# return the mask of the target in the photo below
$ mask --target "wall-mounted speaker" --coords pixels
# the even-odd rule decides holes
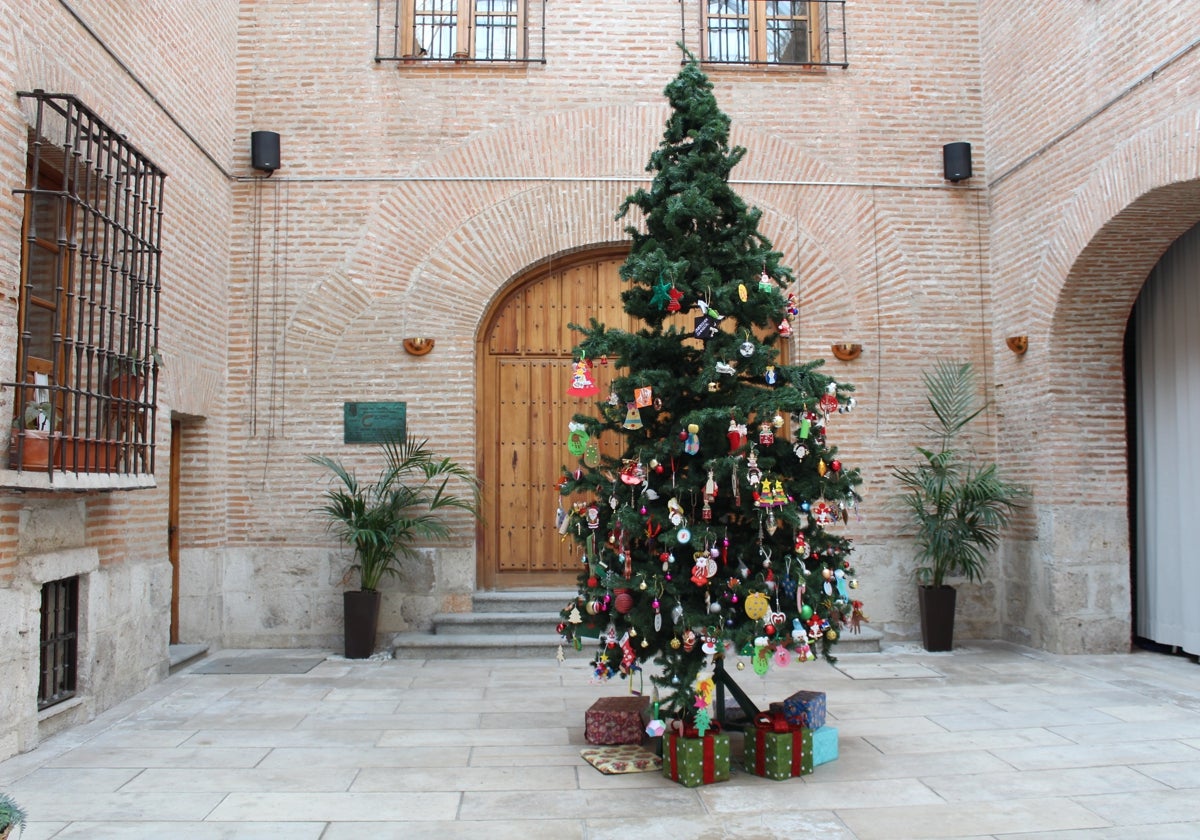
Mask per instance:
[[[251,136],[251,162],[254,169],[267,172],[269,174],[280,168],[281,163],[280,154],[280,136],[277,132],[265,131],[252,131]]]
[[[954,142],[943,146],[944,179],[955,183],[972,177],[971,143],[967,142]]]

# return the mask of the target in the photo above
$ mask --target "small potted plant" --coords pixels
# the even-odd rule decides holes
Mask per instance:
[[[970,581],[982,580],[988,552],[998,547],[1001,530],[1008,526],[1028,489],[1004,479],[996,463],[981,463],[963,437],[964,429],[988,407],[987,400],[977,405],[974,369],[969,363],[941,362],[922,376],[936,423],[927,426],[937,440],[934,448],[914,447],[919,457],[916,464],[892,470],[903,490],[897,501],[909,515],[910,533],[915,535],[917,554],[916,575],[923,644],[928,651],[943,651],[952,649],[956,590],[945,582],[947,577],[964,577]]]
[[[23,809],[7,794],[0,793],[0,840],[6,840],[14,828],[23,830],[27,816]]]
[[[46,469],[49,464],[49,447],[51,431],[54,425],[54,413],[52,403],[47,400],[35,400],[27,401],[22,412],[13,422],[13,429],[10,441],[10,463],[21,469]]]
[[[384,578],[397,575],[402,558],[414,556],[417,543],[449,539],[452,533],[439,514],[448,509],[464,510],[477,517],[479,502],[479,479],[450,459],[433,455],[425,439],[411,438],[380,443],[383,464],[377,480],[364,483],[338,460],[323,456],[309,456],[311,461],[328,469],[332,474],[331,485],[324,493],[325,504],[317,510],[328,519],[328,528],[354,550],[354,560],[348,574],[358,573],[359,589],[344,592],[345,652],[347,658],[368,658],[374,650],[381,597],[379,587]],[[451,491],[452,481],[464,485],[470,495],[458,495]]]
[[[154,369],[163,366],[163,359],[157,347],[152,347],[145,361],[135,348],[126,354],[114,356],[110,369],[109,392],[115,399],[140,401],[144,391],[147,375]]]

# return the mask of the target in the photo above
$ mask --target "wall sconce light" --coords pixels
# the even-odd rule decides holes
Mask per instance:
[[[1028,345],[1028,340],[1027,336],[1012,336],[1005,339],[1008,348],[1017,355],[1022,355],[1026,352]]]
[[[862,352],[862,345],[855,343],[841,343],[832,345],[831,349],[834,355],[838,360],[845,361],[850,361],[858,358]]]
[[[431,338],[426,338],[418,337],[416,338],[407,338],[403,340],[403,344],[405,351],[411,355],[418,356],[422,356],[427,354],[434,348],[435,340]]]

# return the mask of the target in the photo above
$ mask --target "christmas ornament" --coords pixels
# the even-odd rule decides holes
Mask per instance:
[[[591,377],[591,362],[582,357],[574,363],[572,381],[567,393],[577,397],[585,397],[596,396],[600,390]]]
[[[775,288],[773,280],[767,272],[765,266],[764,266],[759,279],[759,290],[763,292],[770,292]]]
[[[571,454],[578,457],[584,455],[589,438],[582,424],[571,422],[569,426],[570,433],[568,439],[568,449]]]
[[[764,372],[764,379],[767,385],[775,385],[777,381],[777,376],[775,366],[771,365],[766,368]]]
[[[627,404],[627,412],[623,427],[628,430],[638,430],[644,427],[641,416],[636,403],[631,402]]]
[[[586,442],[583,459],[585,465],[591,468],[597,467],[600,462],[600,454],[598,446],[597,439],[589,437]]]
[[[699,424],[688,424],[685,443],[683,449],[684,453],[690,455],[695,455],[699,452],[700,443],[698,435],[699,429]]]
[[[655,285],[653,295],[649,302],[650,306],[656,306],[661,309],[667,309],[672,301],[670,294],[671,289],[671,285],[662,280],[660,275],[660,282]]]
[[[682,311],[681,300],[683,296],[683,292],[679,290],[673,284],[668,294],[670,301],[666,307],[668,312],[678,312]]]
[[[732,416],[731,418],[727,436],[731,453],[738,451],[746,443],[747,427],[743,424],[738,424]]]
[[[758,620],[764,617],[769,611],[769,601],[766,595],[760,592],[754,592],[747,596],[744,605],[744,609],[748,617],[754,620]]]
[[[634,405],[640,409],[652,406],[652,388],[647,386],[634,389]]]

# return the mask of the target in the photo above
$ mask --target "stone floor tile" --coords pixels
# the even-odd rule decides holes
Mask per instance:
[[[191,767],[216,768],[251,767],[263,760],[268,751],[262,748],[187,747],[174,749],[162,748],[102,748],[89,745],[64,754],[48,765],[54,767],[146,768],[161,767]]]
[[[1163,790],[1165,785],[1128,767],[1118,766],[1059,769],[1021,772],[997,772],[969,775],[922,774],[919,780],[948,802],[979,802],[1010,799],[1026,799],[1050,796],[1074,796],[1139,791]]]
[[[282,790],[317,793],[347,791],[359,772],[359,768],[340,768],[325,766],[298,765],[285,768],[187,769],[160,768],[146,769],[119,789],[125,792],[266,792]]]
[[[461,794],[394,791],[386,793],[362,793],[348,792],[328,793],[318,796],[294,792],[230,793],[212,811],[207,819],[225,822],[278,822],[282,821],[401,822],[416,820],[454,820],[457,812]]]
[[[434,768],[423,766],[418,768],[362,768],[348,790],[355,792],[377,792],[400,791],[416,792],[437,791],[491,791],[548,792],[579,789],[574,768],[558,767],[474,767]]]
[[[1150,827],[1163,823],[1200,823],[1200,795],[1192,789],[1183,793],[1172,791],[1159,791],[1075,797],[1076,801],[1116,825],[1131,827]],[[1146,828],[1141,834],[1150,837],[1150,829]]]
[[[431,725],[422,730],[388,731],[382,733],[378,743],[380,747],[479,746],[491,746],[511,744],[560,744],[567,738],[563,728],[489,729],[468,729],[438,728]]]
[[[870,736],[863,739],[881,752],[889,755],[893,754],[985,750],[1033,746],[1066,745],[1071,741],[1044,728],[1027,728],[1023,729],[1009,729],[931,733],[911,737],[904,734]]]
[[[362,840],[367,837],[373,840],[544,840],[595,840],[596,834],[585,832],[583,819],[557,820],[492,820],[485,823],[459,821],[388,823],[374,822],[354,823],[332,822],[320,840]]]
[[[838,808],[835,812],[854,834],[857,840],[932,840],[939,838],[993,837],[1026,831],[1033,827],[1046,830],[1087,829],[1107,827],[1112,824],[1084,807],[1066,799],[1048,798],[973,804],[970,808],[947,804],[910,807]]]
[[[1175,762],[1167,762],[1156,764],[1134,765],[1133,769],[1174,789],[1195,789],[1200,796],[1200,759],[1191,761]]]
[[[589,819],[587,825],[587,840],[630,840],[634,838],[734,838],[738,840],[779,840],[783,838],[819,838],[823,840],[855,840],[855,836],[831,811],[790,811],[732,815],[681,814],[650,817],[634,814],[624,818],[609,818]]]
[[[927,787],[915,779],[844,780],[823,782],[815,772],[797,782],[792,780],[777,781],[744,774],[735,777],[754,787],[752,797],[743,785],[715,784],[696,788],[710,813],[722,815],[797,809],[834,811],[846,808],[883,807],[890,805],[913,807],[938,804],[943,801]]]
[[[257,766],[269,768],[282,768],[298,766],[311,766],[363,768],[370,767],[465,767],[471,753],[464,747],[448,748],[427,747],[423,748],[367,748],[347,746],[338,748],[316,747],[279,748],[271,750]]]
[[[82,821],[69,824],[53,834],[38,834],[28,829],[19,840],[94,840],[145,840],[149,838],[169,838],[173,840],[283,840],[321,840],[326,824],[322,822],[235,823],[199,822],[156,822],[152,821],[130,822],[91,822]]]
[[[1200,752],[1181,742],[1129,740],[1123,743],[1109,744],[1074,744],[992,749],[991,753],[1001,760],[1021,771],[1027,771],[1057,768],[1103,766],[1138,765],[1161,762],[1200,760]]]
[[[699,814],[705,812],[695,788],[691,789],[670,781],[669,786],[653,789],[591,790],[560,791],[548,796],[536,796],[536,805],[528,792],[496,792],[480,791],[463,793],[458,819],[466,822],[515,820],[529,817],[532,808],[543,819],[558,820],[600,818],[609,818],[614,814],[640,815],[644,814],[674,812]]]

